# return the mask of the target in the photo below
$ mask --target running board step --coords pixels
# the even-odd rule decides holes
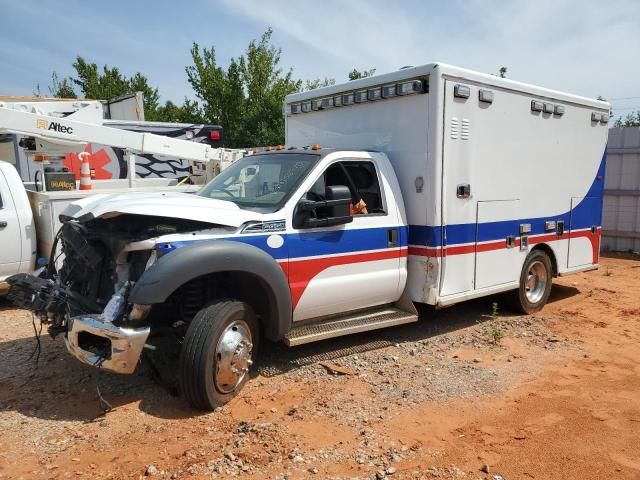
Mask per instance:
[[[285,336],[284,341],[287,346],[294,346],[355,333],[379,329],[408,323],[417,322],[419,316],[391,307],[371,311],[361,312],[342,317],[295,327]]]

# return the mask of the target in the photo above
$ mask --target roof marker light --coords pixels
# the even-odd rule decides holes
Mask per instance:
[[[312,144],[311,147],[312,150],[320,150],[321,148],[322,147],[318,144]]]
[[[352,105],[354,102],[354,93],[348,93],[342,95],[342,105],[346,106],[348,105]]]
[[[543,112],[546,113],[553,113],[554,111],[554,105],[551,103],[544,103],[543,108]]]
[[[454,97],[466,99],[470,97],[470,87],[465,85],[457,84],[454,87]]]
[[[290,113],[292,114],[296,114],[301,113],[301,107],[300,103],[293,103],[295,104],[290,104]]]
[[[390,85],[386,85],[382,87],[382,98],[388,98],[396,96],[396,86],[397,85],[394,84]]]
[[[333,97],[334,108],[335,107],[339,107],[343,106],[342,100],[343,96],[341,95],[340,95]]]
[[[539,112],[543,110],[543,102],[535,100],[532,100],[531,103],[531,110],[537,112]]]
[[[413,80],[408,82],[398,83],[396,86],[396,95],[407,95],[419,93],[425,93],[425,86],[423,81],[419,80]]]
[[[479,101],[481,102],[488,103],[492,103],[494,98],[494,96],[493,91],[483,89],[479,89]]]
[[[555,105],[554,110],[554,114],[560,116],[562,116],[565,112],[565,107],[562,105]]]
[[[354,93],[354,99],[356,103],[363,103],[367,101],[368,99],[367,94],[367,90],[361,90]]]
[[[310,101],[306,101],[301,103],[301,111],[305,113],[311,111],[311,103]]]
[[[603,113],[602,115],[601,113],[600,123],[601,123],[605,124],[609,122],[609,114]]]
[[[369,101],[373,101],[380,100],[382,97],[381,91],[381,87],[375,87],[377,88],[368,89],[367,92],[367,98]]]
[[[602,117],[600,113],[596,112],[592,112],[591,115],[591,121],[594,122],[600,122]]]

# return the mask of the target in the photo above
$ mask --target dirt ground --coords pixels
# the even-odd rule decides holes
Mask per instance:
[[[640,479],[640,260],[603,257],[601,270],[557,279],[548,306],[539,314],[524,318],[501,311],[501,297],[473,301],[443,310],[423,309],[420,323],[291,349],[276,344],[263,347],[256,375],[237,398],[216,412],[204,414],[186,407],[184,401],[157,384],[144,367],[134,376],[117,376],[85,367],[68,355],[61,340],[43,336],[39,363],[29,359],[35,345],[30,313],[0,306],[0,479],[66,478],[268,478],[281,479],[326,478],[545,479]],[[102,415],[96,392],[98,384],[104,397],[114,408]],[[492,302],[498,302],[498,316],[491,317]]]

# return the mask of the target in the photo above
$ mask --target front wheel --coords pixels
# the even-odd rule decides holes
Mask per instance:
[[[233,300],[223,300],[205,307],[196,314],[189,327],[182,346],[180,360],[180,383],[182,394],[193,407],[205,410],[212,410],[228,402],[239,392],[249,378],[249,370],[255,358],[257,348],[259,331],[253,309],[246,303]]]
[[[520,284],[518,289],[510,293],[508,298],[510,307],[519,313],[530,314],[540,311],[546,303],[549,297],[552,285],[552,270],[551,261],[546,253],[540,250],[534,250],[527,257],[524,263],[520,278]]]

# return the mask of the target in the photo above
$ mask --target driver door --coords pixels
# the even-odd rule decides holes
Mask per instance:
[[[379,165],[374,159],[361,160],[339,160],[328,165],[303,196],[308,200],[322,201],[326,186],[343,185],[350,188],[353,206],[363,199],[367,206],[366,211],[354,214],[352,223],[330,227],[306,228],[294,229],[289,242],[289,280],[294,308],[293,319],[297,321],[352,311],[396,301],[401,296],[400,283],[401,260],[406,261],[406,248],[402,249],[400,243],[401,238],[399,214],[393,202],[386,202],[381,180]]]

